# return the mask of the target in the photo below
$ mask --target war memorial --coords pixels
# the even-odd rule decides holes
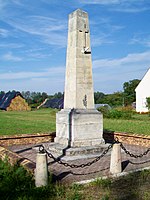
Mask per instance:
[[[128,173],[150,168],[149,163],[149,154],[150,150],[149,145],[149,136],[145,137],[123,133],[114,133],[110,143],[107,143],[104,137],[103,122],[103,115],[95,109],[94,100],[94,93],[92,71],[92,63],[90,39],[90,32],[88,14],[79,9],[69,15],[68,38],[66,64],[66,71],[64,93],[64,108],[59,111],[56,115],[56,136],[53,141],[49,138],[53,136],[50,134],[44,135],[40,141],[40,136],[36,135],[36,137],[30,135],[27,141],[27,136],[22,136],[22,145],[18,137],[14,138],[9,138],[13,140],[13,144],[8,144],[8,138],[3,138],[2,137],[3,145],[5,141],[7,143],[0,148],[0,155],[3,159],[5,154],[10,156],[14,159],[19,161],[20,164],[32,171],[35,176],[35,185],[39,187],[47,185],[48,181],[48,170],[53,176],[55,182],[59,181],[66,184],[74,183],[88,183],[93,181],[97,178],[115,177],[128,174]],[[19,145],[14,142],[14,140],[18,141]],[[112,135],[108,133],[109,137]],[[45,139],[47,136],[48,140]]]

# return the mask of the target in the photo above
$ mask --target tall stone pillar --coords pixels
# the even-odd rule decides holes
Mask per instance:
[[[65,92],[64,105],[64,109],[68,109],[72,108],[79,109],[94,109],[94,94],[93,90],[92,69],[91,51],[90,42],[90,34],[88,18],[88,14],[85,12],[81,10],[76,10],[76,11],[70,14],[69,17],[68,40],[67,52],[66,67],[66,71]]]
[[[68,41],[67,51],[66,66],[65,92],[64,95],[64,109],[57,113],[56,118],[56,135],[55,142],[73,147],[90,146],[100,145],[104,141],[102,137],[103,131],[103,121],[102,114],[97,111],[94,106],[94,93],[93,89],[92,68],[91,50],[90,43],[90,32],[89,27],[88,14],[79,9],[69,15]]]

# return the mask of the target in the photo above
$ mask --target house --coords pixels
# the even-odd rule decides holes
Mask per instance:
[[[39,110],[40,107],[47,108],[52,108],[63,109],[64,101],[64,97],[60,97],[62,98],[58,98],[46,99],[45,100],[41,105],[37,107]]]
[[[150,97],[150,87],[149,89],[150,83],[150,68],[145,75],[138,85],[135,90],[136,92],[136,112],[143,113],[149,112],[148,111],[146,98],[149,97]]]
[[[11,93],[10,91],[6,93],[1,93],[0,96],[0,110],[11,111],[27,111],[31,110],[31,109],[23,97],[20,92],[12,91]]]

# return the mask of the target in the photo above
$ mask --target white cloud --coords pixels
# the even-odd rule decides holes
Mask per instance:
[[[124,57],[116,59],[103,59],[95,60],[93,63],[93,76],[95,88],[95,90],[100,91],[102,91],[106,93],[111,93],[115,91],[119,91],[122,90],[123,83],[130,80],[136,79],[141,79],[146,71],[150,66],[150,50],[146,52],[141,53],[129,54]]]
[[[23,5],[23,3],[19,0],[11,0],[13,4],[14,3],[17,5]]]
[[[9,48],[14,49],[24,47],[24,45],[23,44],[15,43],[0,43],[0,48],[5,48],[9,49],[7,48],[11,49]]]
[[[0,0],[0,10],[2,10],[7,4],[7,0],[6,1],[2,0]]]
[[[136,33],[130,41],[129,44],[138,44],[148,47],[150,47],[150,38],[149,34],[145,33],[138,33],[137,35]]]
[[[132,8],[129,7],[125,8],[121,7],[119,8],[115,8],[111,9],[119,12],[135,13],[142,12],[149,10],[150,10],[150,7],[141,7],[137,8],[135,7],[136,8],[132,7],[134,8],[130,7]]]
[[[108,67],[108,68],[113,67],[122,67],[129,66],[127,67],[141,66],[139,65],[144,66],[144,65],[146,66],[150,66],[150,51],[147,51],[147,52],[131,54],[129,54],[125,57],[117,59],[101,59],[93,61],[93,68],[97,68]]]
[[[10,18],[4,19],[5,21],[15,29],[19,31],[27,33],[32,35],[41,37],[41,40],[42,42],[63,47],[66,46],[67,28],[67,24],[62,20],[57,20],[53,18],[41,16],[26,16],[28,17],[18,18],[13,18],[15,19]],[[19,32],[18,34],[20,34]]]
[[[105,5],[116,4],[120,3],[120,0],[87,0],[89,1],[85,0],[80,0],[81,3],[90,4],[98,4]]]
[[[52,68],[46,69],[42,71],[34,72],[30,71],[26,72],[26,71],[17,72],[1,73],[0,75],[0,79],[3,80],[7,80],[24,79],[35,79],[39,78],[41,79],[49,77],[54,78],[56,78],[58,76],[62,76],[64,74],[65,68],[66,67],[54,67]]]
[[[98,35],[94,36],[92,34],[91,39],[91,46],[100,46],[104,44],[113,44],[114,42],[115,41],[109,38],[111,36],[106,34],[105,36],[104,34],[102,35],[96,36]]]
[[[125,28],[125,26],[119,25],[114,24],[110,18],[108,17],[104,18],[103,16],[103,18],[99,18],[96,22],[92,22],[91,35],[91,45],[94,46],[99,46],[105,44],[111,44],[115,43],[115,40],[113,36],[115,34],[121,30]]]
[[[5,84],[3,84],[3,80],[0,80],[0,85],[4,87],[2,87],[4,91],[14,90],[19,91],[30,91],[43,92],[47,92],[49,94],[53,94],[59,91],[64,91],[64,79],[58,78],[54,79],[50,78],[40,79],[42,78],[37,78],[35,79],[26,79],[14,80],[6,81]]]
[[[0,27],[0,36],[5,38],[6,37],[9,35],[9,31],[5,29],[1,29]]]
[[[111,10],[121,12],[133,13],[142,12],[148,10],[150,10],[149,1],[143,0],[80,0],[79,3],[88,4],[94,4],[106,6]]]
[[[8,52],[8,53],[2,56],[2,59],[6,61],[16,61],[14,62],[22,61],[22,58],[17,56],[15,56],[11,53],[13,52]]]
[[[47,92],[48,94],[52,94],[59,91],[64,91],[64,82],[65,78],[64,77],[65,71],[65,67],[60,67],[54,67],[46,69],[42,71],[33,72],[31,71],[26,72],[26,71],[19,72],[15,72],[1,73],[0,76],[0,85],[1,85],[3,90],[6,91],[12,90],[25,91],[29,90],[30,91],[34,91]]]

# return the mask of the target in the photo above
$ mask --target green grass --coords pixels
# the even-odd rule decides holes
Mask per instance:
[[[124,119],[112,119],[104,118],[104,129],[111,131],[120,132],[134,133],[139,134],[150,135],[150,118],[148,114],[142,115],[138,114],[134,114],[132,118],[133,119],[128,120]]]
[[[49,184],[45,187],[41,187],[37,188],[35,187],[33,177],[22,167],[17,164],[11,166],[7,161],[3,162],[0,159],[0,199],[3,200],[63,200],[121,200],[150,200],[150,170],[146,170],[139,172],[132,173],[126,176],[113,179],[107,178],[109,179],[97,179],[93,182],[89,184],[85,185],[80,185],[76,184],[72,185],[63,185],[59,183],[52,183],[51,175],[49,178]]]
[[[39,109],[41,110],[30,111],[18,112],[12,111],[8,112],[2,111],[4,112],[0,112],[0,135],[4,135],[23,134],[42,133],[46,133],[55,131],[55,119],[56,111],[58,110],[52,109]]]
[[[0,111],[0,135],[5,135],[22,134],[43,133],[49,133],[55,131],[55,126],[56,114],[57,110],[53,109],[39,109],[41,110],[37,110],[25,112],[16,112],[12,111],[10,112]],[[106,130],[120,132],[124,132],[141,134],[150,135],[150,117],[147,115],[134,114],[131,119],[112,119],[104,118],[104,129]]]

